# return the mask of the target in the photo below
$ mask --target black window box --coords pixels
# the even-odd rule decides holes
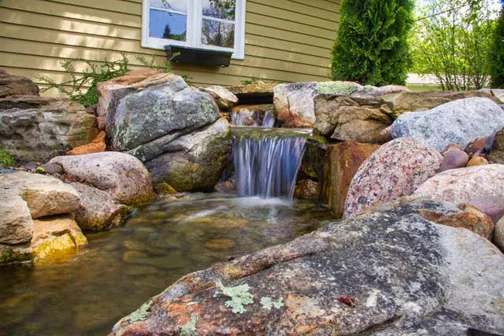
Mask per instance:
[[[230,60],[233,52],[210,50],[197,48],[193,48],[169,45],[165,45],[165,49],[167,53],[167,57],[169,60],[173,54],[179,54],[172,59],[172,62],[178,63],[189,64],[211,67],[228,67],[230,64]]]

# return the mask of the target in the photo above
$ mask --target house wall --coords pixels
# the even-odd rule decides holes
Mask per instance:
[[[60,65],[60,61],[71,58],[80,58],[92,61],[115,60],[121,57],[120,52],[127,52],[132,70],[142,65],[135,59],[136,55],[150,56],[155,54],[159,65],[164,59],[163,51],[142,48],[140,44],[142,0],[3,0],[0,4],[0,66],[6,69],[9,73],[29,77],[43,88],[44,84],[36,76],[48,76],[59,82],[69,78]],[[174,71],[181,75],[189,75],[191,84],[199,86],[214,84],[225,85],[237,85],[253,77],[276,81],[302,81],[327,80],[329,76],[330,52],[338,28],[340,0],[247,0],[245,60],[232,60],[230,67],[217,69],[182,65],[176,65]],[[84,63],[78,63],[76,71],[81,71],[87,67]],[[54,89],[45,95],[58,95]]]

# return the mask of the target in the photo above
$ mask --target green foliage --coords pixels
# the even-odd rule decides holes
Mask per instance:
[[[422,74],[434,74],[443,90],[462,91],[481,88],[487,86],[490,72],[489,54],[494,23],[492,18],[491,2],[487,0],[480,1],[472,0],[438,0],[421,9],[421,18],[417,21],[411,41],[414,58],[414,66],[413,71]]]
[[[220,280],[216,283],[216,287],[219,289],[215,292],[214,297],[221,295],[227,296],[232,299],[225,302],[226,307],[232,308],[232,312],[241,314],[245,312],[244,306],[253,303],[253,297],[249,292],[249,288],[248,284],[245,284],[233,287],[228,287],[224,286]]]
[[[198,315],[192,314],[191,317],[190,321],[189,321],[181,327],[177,327],[176,330],[179,334],[181,336],[195,336],[197,335],[196,328],[196,324],[198,319]]]
[[[411,64],[411,58],[407,38],[413,23],[412,13],[414,5],[412,0],[344,0],[341,9],[341,19],[337,38],[332,51],[332,80],[353,81],[363,84],[380,86],[391,84],[405,84],[408,69]]]
[[[278,309],[284,307],[283,300],[283,298],[281,297],[276,301],[272,301],[274,300],[270,297],[265,296],[267,297],[262,297],[260,301],[261,304],[263,309],[270,310],[273,308]]]
[[[243,85],[256,84],[260,81],[259,80],[257,77],[252,77],[251,79],[247,80],[243,80],[242,83]]]
[[[173,59],[179,55],[181,54],[179,53],[173,53],[169,59],[165,60],[164,61],[163,66],[158,66],[156,63],[156,55],[151,55],[149,59],[143,55],[138,55],[136,56],[136,60],[142,64],[144,66],[158,71],[159,72],[164,73],[168,73],[172,72],[172,67],[171,63]]]
[[[39,166],[36,168],[36,172],[43,173],[45,172],[45,168],[41,166]]]
[[[98,104],[97,83],[106,81],[116,77],[123,76],[129,71],[128,64],[129,62],[126,54],[122,53],[122,59],[115,61],[106,61],[101,64],[81,59],[70,59],[61,62],[61,65],[70,76],[71,80],[60,83],[57,83],[49,77],[45,76],[38,76],[38,79],[48,84],[48,88],[41,89],[42,93],[54,88],[66,95],[73,101],[80,103],[85,106],[90,106]],[[82,73],[78,73],[75,68],[75,62],[83,62],[87,64],[88,68]]]
[[[504,88],[504,9],[502,9],[499,17],[497,21],[496,26],[492,38],[492,42],[490,52],[490,60],[491,86],[494,88]]]
[[[6,151],[4,149],[0,148],[0,164],[7,168],[7,167],[11,167],[15,165],[15,161],[13,157]]]

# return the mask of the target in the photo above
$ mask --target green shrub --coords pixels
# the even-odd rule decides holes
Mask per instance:
[[[80,103],[85,106],[90,106],[98,104],[97,83],[102,82],[125,75],[129,70],[128,65],[129,61],[126,54],[122,53],[122,59],[115,61],[106,61],[102,64],[80,59],[72,59],[61,62],[61,66],[70,74],[71,80],[60,83],[57,83],[49,77],[45,76],[38,76],[38,79],[48,84],[48,86],[40,91],[45,92],[54,88],[66,95],[73,101]],[[74,64],[81,61],[84,62],[89,66],[83,73],[77,73]]]
[[[408,35],[413,23],[412,13],[414,5],[413,0],[343,0],[341,11],[341,19],[337,38],[332,51],[332,80],[355,81],[365,85],[374,85],[379,86],[391,84],[405,84],[408,69],[411,64],[411,58],[408,43]]]
[[[11,167],[15,165],[15,161],[11,155],[6,151],[4,149],[0,148],[0,164],[4,166],[5,167]]]
[[[504,88],[504,9],[502,9],[495,28],[492,39],[492,43],[490,53],[490,61],[491,83],[492,88]]]

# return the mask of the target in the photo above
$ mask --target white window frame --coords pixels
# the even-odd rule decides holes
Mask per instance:
[[[141,45],[145,48],[159,49],[164,50],[164,45],[174,45],[212,50],[229,51],[233,52],[232,59],[244,59],[245,43],[245,24],[246,0],[236,0],[235,17],[235,25],[234,48],[227,48],[215,46],[205,45],[201,42],[201,33],[203,16],[202,13],[202,0],[188,0],[187,17],[187,30],[186,41],[180,41],[167,39],[157,38],[149,36],[150,8],[150,0],[143,0],[142,31],[142,40]],[[219,21],[227,21],[211,18]]]

